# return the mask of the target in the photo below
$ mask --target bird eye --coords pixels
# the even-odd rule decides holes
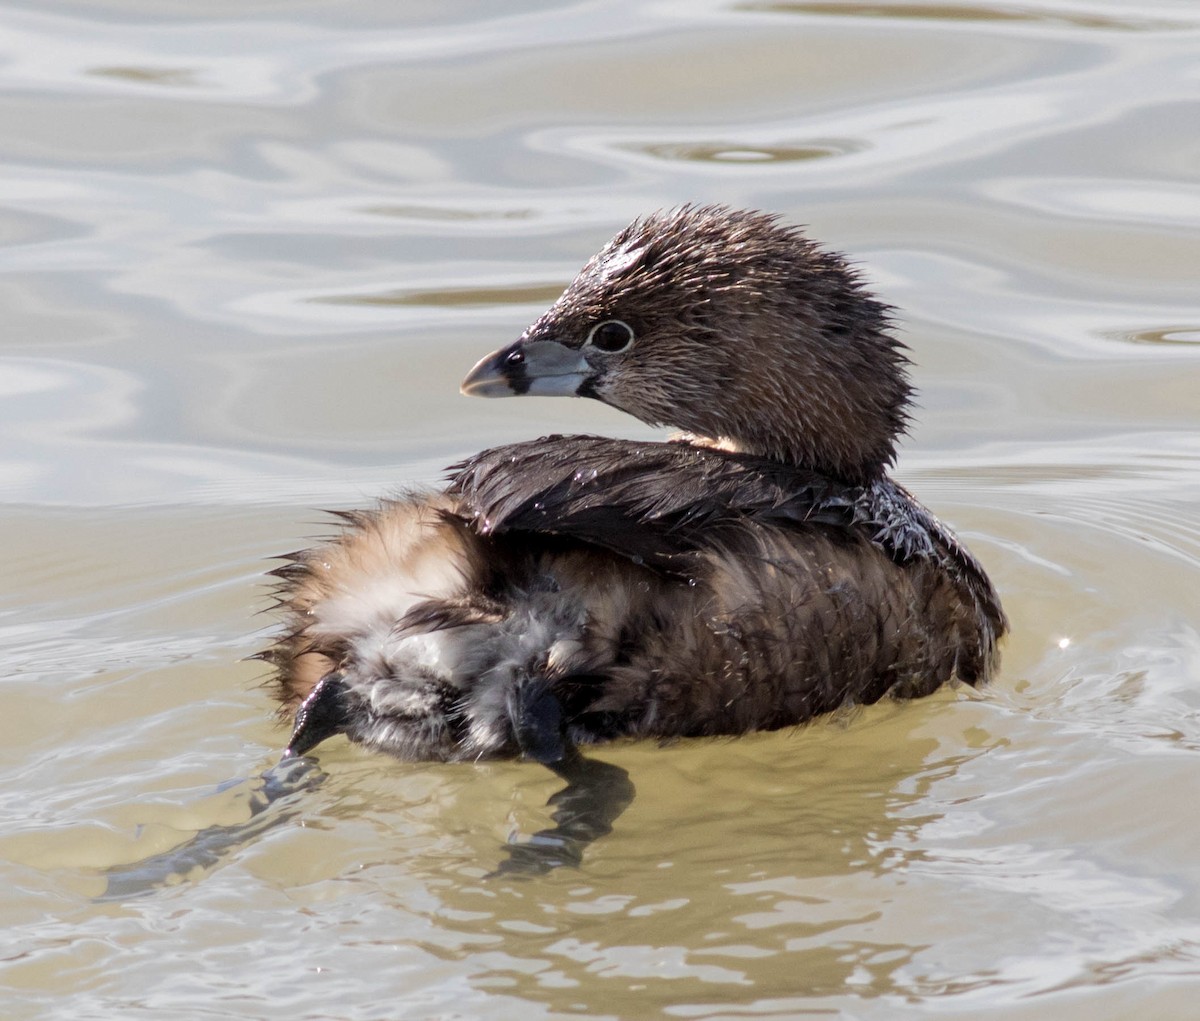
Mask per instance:
[[[616,353],[626,349],[631,345],[634,339],[634,332],[631,327],[621,320],[610,320],[597,324],[590,332],[587,339],[587,344],[607,353]]]

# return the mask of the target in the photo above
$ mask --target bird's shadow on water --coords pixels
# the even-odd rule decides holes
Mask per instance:
[[[207,871],[266,831],[290,822],[301,812],[305,796],[319,787],[328,778],[313,758],[300,756],[285,758],[261,774],[249,800],[251,816],[244,823],[208,826],[177,847],[141,860],[105,870],[106,888],[96,899],[101,902],[123,901],[149,894],[162,887],[181,881],[199,869]],[[555,825],[534,833],[527,841],[509,843],[504,859],[485,878],[541,875],[563,866],[578,867],[589,844],[611,832],[614,823],[634,799],[635,786],[624,768],[585,757],[573,750],[563,761],[548,766],[568,784],[549,798]],[[217,793],[254,781],[240,778],[218,786]]]

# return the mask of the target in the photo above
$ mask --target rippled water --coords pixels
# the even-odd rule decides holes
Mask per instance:
[[[1200,990],[1200,303],[1200,143],[1196,99],[1200,13],[1192,1],[1018,0],[1008,3],[695,2],[474,4],[98,0],[0,7],[0,564],[2,963],[5,1018],[845,1017],[1192,1018]],[[996,683],[747,740],[614,747],[601,756],[631,772],[639,797],[580,867],[529,880],[485,880],[508,836],[545,827],[556,780],[532,765],[403,766],[331,742],[319,755],[328,778],[211,866],[142,897],[101,901],[105,873],[250,818],[253,783],[283,743],[249,655],[264,642],[264,559],[328,528],[313,508],[358,505],[489,443],[563,429],[643,436],[650,430],[592,402],[459,400],[456,382],[477,356],[518,334],[602,241],[634,214],[696,198],[778,210],[856,260],[901,317],[916,363],[922,405],[898,475],[966,537],[999,582],[1014,627]]]

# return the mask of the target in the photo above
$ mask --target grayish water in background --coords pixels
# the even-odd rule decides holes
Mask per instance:
[[[0,772],[0,998],[4,1018],[907,1018],[1194,1018],[1200,995],[1200,10],[1194,2],[654,2],[555,4],[91,1],[0,6]],[[265,769],[283,743],[249,655],[265,641],[265,559],[329,528],[314,508],[362,505],[487,444],[560,430],[647,437],[652,431],[591,401],[466,401],[456,384],[479,355],[518,335],[607,237],[636,214],[691,199],[775,209],[854,259],[900,316],[915,361],[921,408],[897,475],[968,540],[1000,586],[1014,626],[996,683],[746,740],[621,746],[602,754],[631,772],[639,798],[579,868],[531,880],[483,881],[507,836],[545,827],[556,780],[532,765],[407,766],[331,743],[319,755],[328,778],[291,819],[249,841],[218,866],[140,899],[98,903],[103,871],[176,846],[202,828],[248,818],[246,789],[218,786]]]

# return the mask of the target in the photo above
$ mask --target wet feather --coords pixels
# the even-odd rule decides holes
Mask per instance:
[[[953,678],[978,684],[991,674],[1006,622],[997,596],[979,563],[941,522],[885,473],[908,415],[907,357],[890,330],[890,310],[867,293],[847,263],[768,215],[714,207],[686,207],[633,222],[590,260],[557,302],[514,343],[476,365],[463,387],[481,393],[576,393],[692,434],[683,442],[657,443],[562,435],[489,449],[452,467],[445,492],[409,494],[366,511],[341,511],[343,531],[326,544],[287,555],[272,573],[287,623],[268,657],[279,669],[275,692],[286,714],[298,713],[294,751],[334,733],[406,759],[459,759],[521,754],[551,762],[575,745],[623,737],[734,734],[793,725],[846,704],[925,694]],[[597,327],[614,322],[604,346],[593,341]]]

